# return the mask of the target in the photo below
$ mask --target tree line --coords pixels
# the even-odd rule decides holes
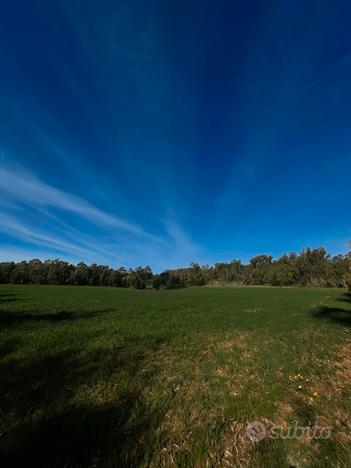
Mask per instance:
[[[258,285],[314,287],[351,287],[351,254],[331,256],[322,248],[313,249],[308,248],[298,253],[285,254],[275,261],[271,255],[260,255],[253,257],[246,265],[239,260],[202,266],[193,262],[190,267],[168,270],[159,274],[153,273],[149,266],[130,269],[120,268],[116,269],[103,265],[93,264],[89,266],[82,262],[74,265],[59,259],[42,261],[37,259],[19,262],[0,262],[0,283],[29,284],[82,285],[107,286],[142,289],[168,289],[207,285]]]

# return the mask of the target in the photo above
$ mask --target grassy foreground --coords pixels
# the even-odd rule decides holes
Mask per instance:
[[[293,466],[306,467],[351,466],[351,298],[345,291],[332,289],[218,288],[196,288],[162,291],[141,291],[98,287],[42,286],[0,286],[0,466],[72,467],[119,466]],[[318,424],[331,427],[330,439],[316,440],[305,437],[289,440],[267,438],[259,443],[252,443],[245,434],[246,424],[255,420],[262,421],[268,429],[275,423],[287,428],[297,422],[303,426]]]

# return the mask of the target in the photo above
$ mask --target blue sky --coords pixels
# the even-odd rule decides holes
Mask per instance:
[[[257,253],[281,254],[308,246],[325,246],[332,253],[346,252],[351,233],[350,209],[351,139],[351,4],[346,1],[177,1],[15,1],[2,4],[0,32],[0,260],[19,260],[33,258],[55,258],[130,267],[147,264],[157,271],[170,267],[184,266],[193,261],[208,263],[239,258],[245,261]]]

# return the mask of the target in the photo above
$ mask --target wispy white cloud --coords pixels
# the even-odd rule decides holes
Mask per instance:
[[[140,227],[121,218],[103,211],[95,207],[81,198],[51,186],[30,174],[23,171],[12,171],[4,167],[0,167],[0,189],[9,194],[15,199],[28,205],[45,206],[72,212],[99,226],[102,224],[108,226],[125,230],[133,234],[140,235],[145,235],[144,231]]]
[[[51,212],[46,208],[36,210],[44,217],[49,219],[51,223],[55,226],[55,232],[60,234],[65,237],[69,238],[72,242],[77,242],[81,245],[88,248],[101,253],[107,258],[114,258],[115,254],[111,251],[114,251],[118,245],[117,246],[115,241],[112,246],[107,246],[103,243],[100,242],[98,243],[84,233],[78,229],[69,224],[62,219],[56,215]],[[111,247],[111,250],[108,249]]]
[[[165,219],[158,218],[158,235],[150,233],[140,226],[95,207],[78,196],[65,192],[44,182],[21,168],[9,168],[2,165],[0,169],[0,192],[3,196],[0,206],[0,232],[33,246],[34,250],[50,252],[52,257],[60,253],[62,258],[70,261],[74,259],[107,263],[114,266],[121,264],[128,267],[146,263],[157,269],[183,265],[197,260],[200,250],[198,246],[180,224],[173,212]],[[82,218],[97,226],[100,233],[97,237],[93,234],[95,228],[86,232],[81,232],[79,220]],[[73,213],[72,223],[67,221],[63,212]],[[105,233],[101,235],[101,227]]]
[[[0,213],[0,231],[9,234],[22,240],[43,247],[43,246],[52,248],[60,251],[66,254],[73,254],[83,259],[87,257],[91,257],[92,251],[96,249],[92,245],[90,250],[80,246],[75,243],[70,242],[53,235],[45,233],[38,229],[36,229],[32,226],[29,226],[10,215]],[[104,258],[108,261],[108,256]]]
[[[56,251],[49,249],[38,248],[32,247],[16,247],[10,244],[6,244],[0,246],[0,262],[5,262],[9,261],[18,262],[38,258],[42,260],[52,259],[61,257]],[[64,260],[74,263],[78,262],[80,260],[79,257],[66,255]]]
[[[331,65],[328,69],[318,76],[316,79],[309,83],[295,95],[291,99],[289,103],[293,102],[301,98],[315,88],[323,84],[334,76],[334,74],[339,73],[342,67],[349,66],[351,61],[351,54],[347,54],[339,60]]]
[[[175,255],[180,254],[184,257],[188,257],[192,259],[195,259],[199,252],[200,248],[192,239],[190,236],[174,218],[169,218],[164,221],[164,225],[165,229],[168,234],[172,239],[175,247]]]

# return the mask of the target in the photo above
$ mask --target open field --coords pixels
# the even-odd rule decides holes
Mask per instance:
[[[97,287],[45,286],[0,286],[0,466],[72,467],[83,466],[294,466],[305,467],[351,466],[351,298],[345,291],[332,289],[230,288],[195,288],[161,291],[143,291]],[[288,440],[268,438],[254,445],[245,434],[246,423],[261,420],[269,429],[275,423],[287,428],[293,424],[331,426],[331,438],[312,441],[307,437]]]

